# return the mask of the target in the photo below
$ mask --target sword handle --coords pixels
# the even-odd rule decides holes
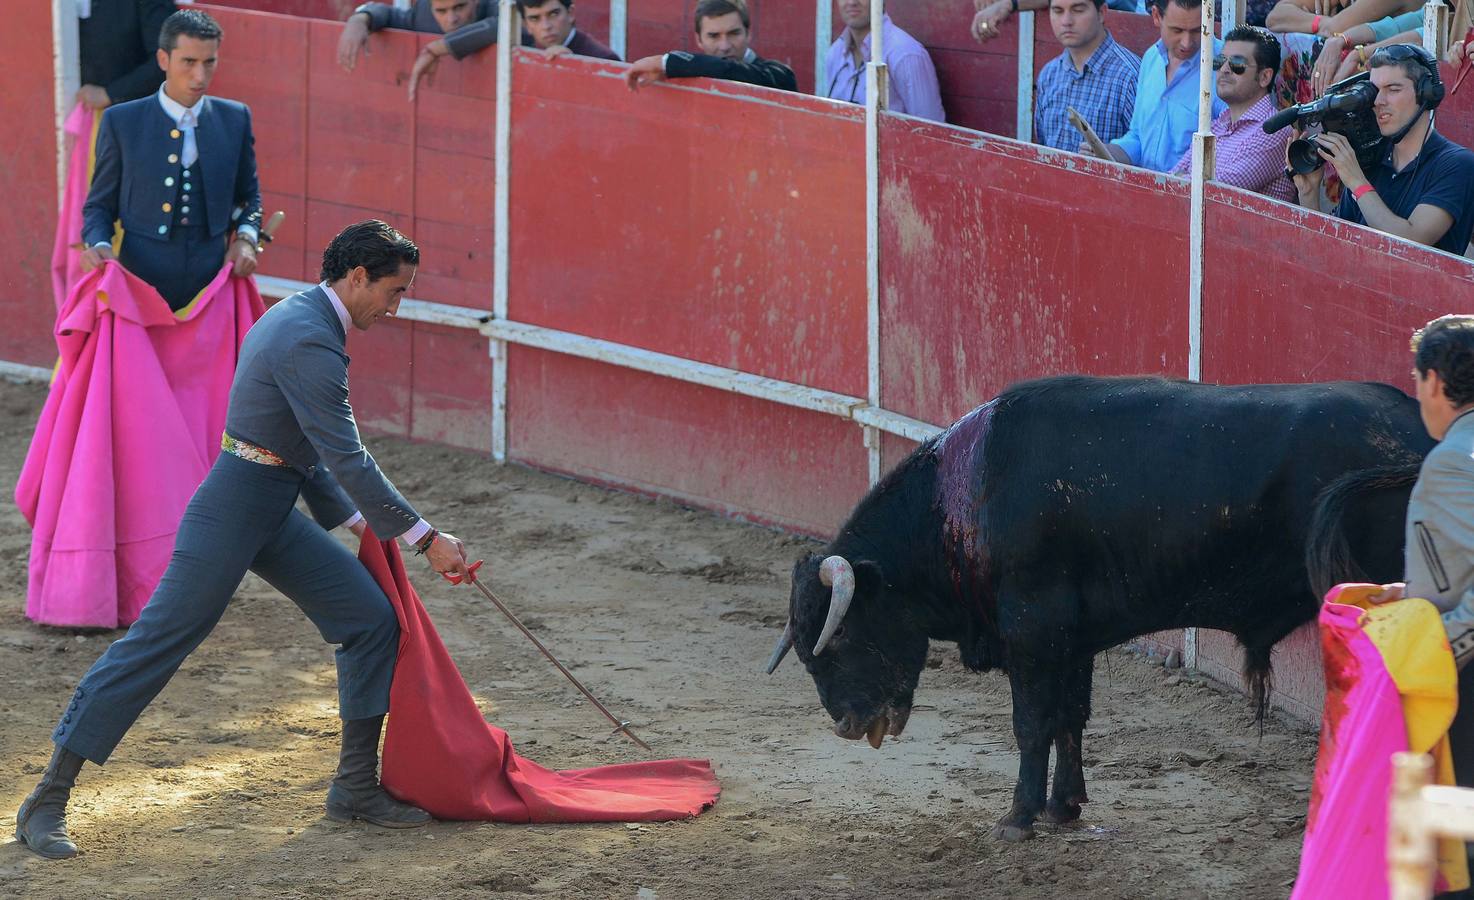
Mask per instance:
[[[478,560],[467,567],[469,580],[474,582],[476,579],[475,574],[483,564],[485,560]],[[441,573],[442,577],[446,580],[455,585],[459,585],[466,579],[461,576],[445,573]]]

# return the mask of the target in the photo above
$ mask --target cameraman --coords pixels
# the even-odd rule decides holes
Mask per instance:
[[[1336,216],[1458,255],[1464,255],[1474,228],[1474,152],[1447,140],[1433,129],[1432,113],[1445,94],[1435,59],[1419,45],[1399,44],[1378,49],[1368,61],[1371,81],[1379,89],[1373,108],[1380,133],[1391,148],[1369,175],[1363,172],[1350,143],[1343,135],[1329,132],[1314,136],[1321,157],[1334,165],[1344,186]],[[1301,205],[1316,209],[1324,168],[1294,178]]]

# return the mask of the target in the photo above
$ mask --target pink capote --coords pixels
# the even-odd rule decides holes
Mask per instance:
[[[55,334],[61,359],[16,488],[16,502],[33,530],[26,615],[42,624],[117,628],[134,622],[166,568],[184,508],[217,456],[240,342],[265,308],[252,280],[232,277],[227,264],[194,302],[176,315],[152,287],[111,261],[79,279],[59,313]]]
[[[1453,781],[1446,732],[1456,706],[1456,675],[1439,614],[1426,600],[1408,599],[1380,606],[1367,604],[1365,596],[1381,589],[1375,585],[1339,585],[1327,594],[1319,619],[1326,683],[1325,707],[1301,862],[1291,900],[1326,898],[1384,898],[1389,895],[1387,857],[1388,811],[1392,753],[1403,751],[1434,754],[1443,784]],[[1461,843],[1440,841],[1438,890],[1458,889],[1468,884]]]
[[[52,278],[56,307],[60,310],[73,286],[82,276],[80,261],[81,251],[74,246],[81,242],[82,210],[90,185],[94,162],[94,146],[100,114],[79,103],[69,115],[64,126],[68,163],[68,170],[54,243],[52,261]]]
[[[380,542],[368,531],[358,555],[395,607],[402,628],[382,756],[382,784],[398,799],[416,805],[440,819],[546,823],[662,821],[695,816],[715,803],[721,790],[708,760],[673,759],[554,772],[516,754],[507,733],[486,721],[407,578],[399,548],[392,542]]]

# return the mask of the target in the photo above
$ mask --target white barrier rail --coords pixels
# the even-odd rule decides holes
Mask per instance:
[[[1425,900],[1432,896],[1437,866],[1437,843],[1439,836],[1474,842],[1474,789],[1433,785],[1433,760],[1426,755],[1401,752],[1393,755],[1393,770],[1389,808],[1387,857],[1390,900]]]

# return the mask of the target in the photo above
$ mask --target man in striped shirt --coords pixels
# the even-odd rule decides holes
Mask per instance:
[[[1281,52],[1279,39],[1266,29],[1252,26],[1237,26],[1226,35],[1222,52],[1214,58],[1217,92],[1227,108],[1214,119],[1211,130],[1215,137],[1215,180],[1293,203],[1297,197],[1295,187],[1284,174],[1286,148],[1291,132],[1286,128],[1274,134],[1265,134],[1261,124],[1277,111],[1273,86],[1280,64]],[[1189,148],[1171,172],[1181,175],[1191,172],[1191,152]]]
[[[1057,149],[1075,151],[1085,143],[1084,135],[1069,122],[1068,109],[1074,108],[1104,142],[1112,140],[1127,132],[1134,107],[1140,60],[1113,40],[1105,26],[1105,0],[1049,0],[1050,27],[1066,51],[1046,65],[1038,76],[1034,122],[1035,142]]]

